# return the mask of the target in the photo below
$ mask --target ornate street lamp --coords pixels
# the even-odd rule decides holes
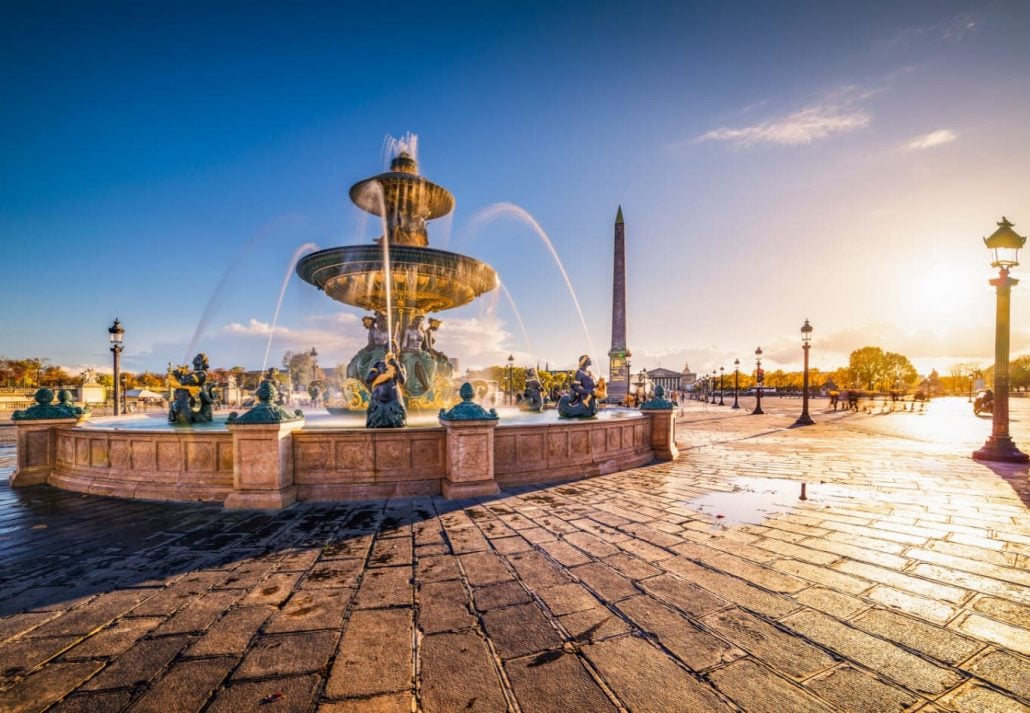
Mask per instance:
[[[723,406],[725,405],[724,398],[723,378],[724,374],[724,368],[720,366],[719,371],[719,386],[720,396],[719,405]]]
[[[802,413],[793,425],[798,426],[812,425],[815,424],[809,414],[809,352],[811,345],[811,334],[813,329],[807,318],[801,328],[802,342],[804,357],[803,380],[803,406]]]
[[[739,386],[739,366],[740,362],[738,357],[734,361],[734,374],[735,378],[734,383],[734,401],[731,409],[739,409],[740,407],[738,398]]]
[[[755,349],[756,363],[756,406],[751,415],[764,415],[761,405],[762,384],[764,379],[764,373],[761,367],[761,360],[762,350],[760,346]]]
[[[120,414],[120,355],[123,349],[123,343],[124,329],[117,318],[108,330],[111,345],[110,349],[113,354],[113,411],[116,416]]]
[[[510,353],[507,359],[508,371],[508,402],[510,406],[514,400],[513,387],[513,367],[514,357]]]
[[[1018,284],[1018,280],[1009,277],[1009,269],[1018,265],[1018,252],[1027,239],[1013,231],[1013,224],[1003,217],[997,230],[988,238],[984,239],[985,244],[995,255],[991,266],[999,268],[999,276],[988,283],[996,287],[996,324],[993,421],[991,435],[983,447],[973,453],[973,458],[981,461],[1030,462],[1030,456],[1020,451],[1013,442],[1009,434],[1009,405],[1008,401],[1009,385],[1010,297],[1011,287]]]

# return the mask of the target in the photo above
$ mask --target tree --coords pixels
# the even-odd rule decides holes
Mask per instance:
[[[906,356],[890,352],[886,352],[884,356],[884,387],[888,389],[901,389],[906,388],[918,378],[918,374]]]
[[[295,353],[288,351],[284,354],[282,363],[288,374],[291,382],[296,388],[305,386],[315,379],[315,366],[314,357],[308,352]]]
[[[852,382],[859,386],[868,390],[873,390],[879,382],[883,381],[885,370],[885,354],[880,347],[868,346],[852,351],[849,360],[849,367]]]

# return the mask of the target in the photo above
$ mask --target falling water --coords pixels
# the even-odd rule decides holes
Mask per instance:
[[[528,353],[532,355],[534,353],[530,339],[521,315],[511,294],[504,283],[499,280],[499,284],[503,293],[506,297],[514,313],[526,344]]]
[[[289,282],[296,268],[297,263],[302,256],[310,252],[317,250],[319,246],[317,244],[309,242],[302,245],[296,249],[286,270],[271,324],[261,369],[262,373],[266,368],[276,327],[281,308]]]
[[[387,351],[391,351],[394,343],[392,301],[392,272],[390,254],[389,228],[387,219],[384,192],[382,186],[379,182],[373,182],[377,189],[381,212],[381,220],[383,228],[382,246],[383,250],[383,267],[385,295],[386,301],[387,330],[388,334]]]
[[[392,160],[401,153],[406,153],[417,161],[418,157],[418,135],[409,131],[400,137],[394,137],[388,134],[384,137],[381,155],[383,164],[388,169]]]
[[[477,213],[471,223],[472,230],[476,230],[483,225],[501,216],[509,216],[517,218],[532,228],[544,243],[552,256],[564,280],[574,304],[592,355],[596,352],[587,324],[571,281],[559,256],[554,246],[546,232],[528,211],[515,204],[507,202],[500,202],[487,207]]]

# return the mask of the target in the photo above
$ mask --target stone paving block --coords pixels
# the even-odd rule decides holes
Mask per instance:
[[[778,618],[798,609],[798,604],[780,595],[771,594],[729,575],[713,571],[684,559],[678,559],[661,562],[660,566],[686,579],[691,583],[700,587],[746,609],[774,618]]]
[[[712,614],[699,620],[702,624],[782,673],[800,680],[834,665],[834,658],[824,651],[761,619],[740,609],[733,609]]]
[[[231,608],[224,617],[218,621],[193,645],[186,652],[186,656],[209,656],[223,654],[234,654],[241,655],[264,622],[276,612],[276,608],[265,606],[250,606]]]
[[[466,591],[462,583],[456,580],[422,584],[419,594],[419,628],[427,634],[471,628],[475,625],[475,620],[468,608]]]
[[[805,686],[836,706],[849,713],[901,713],[917,700],[916,696],[884,682],[866,673],[847,665],[843,665],[826,673],[812,678],[805,682]]]
[[[579,579],[599,596],[608,601],[615,601],[641,593],[631,581],[606,566],[596,562],[571,568],[570,572]]]
[[[501,558],[490,552],[482,552],[462,555],[458,558],[462,569],[469,584],[473,586],[481,586],[513,579],[512,575],[505,566]]]
[[[680,577],[665,574],[645,580],[640,583],[641,588],[650,594],[670,604],[689,615],[698,617],[729,605],[725,600],[689,583]]]
[[[603,559],[603,563],[607,565],[623,576],[633,581],[637,581],[662,574],[663,571],[653,566],[643,559],[631,555],[620,553]]]
[[[906,551],[906,556],[919,561],[940,565],[955,570],[968,572],[1024,587],[1030,587],[1030,572],[1007,566],[1000,566],[994,563],[970,559],[964,556],[958,557],[931,549],[922,549],[914,548]]]
[[[571,583],[538,590],[536,594],[555,616],[563,615],[595,608],[600,606],[600,602],[583,587],[578,584]]]
[[[532,550],[532,545],[525,539],[519,536],[508,537],[492,540],[492,543],[496,551],[504,554],[508,554]]]
[[[420,646],[421,674],[421,696],[424,713],[450,713],[454,711],[506,711],[508,707],[492,655],[481,637],[472,632],[444,633],[425,637]]]
[[[1027,630],[1004,623],[976,614],[969,614],[951,623],[949,627],[996,644],[1008,649],[1030,656],[1030,638],[1027,634]]]
[[[141,640],[125,653],[115,659],[98,674],[80,688],[88,691],[131,687],[148,681],[158,675],[178,653],[188,646],[194,639],[188,636],[178,635]]]
[[[322,703],[318,708],[318,713],[410,713],[414,708],[413,696],[409,693],[392,693],[361,698],[347,699],[340,701],[333,701]],[[478,708],[471,708],[468,710],[481,710]]]
[[[429,582],[460,579],[461,575],[457,565],[457,558],[448,555],[446,556],[438,556],[418,557],[416,569],[416,579],[421,582]]]
[[[1030,604],[1030,588],[975,574],[954,570],[940,565],[924,564],[918,564],[911,571],[915,574],[934,580],[961,587],[980,593],[989,594],[1008,599],[1021,604]]]
[[[674,553],[666,549],[640,539],[628,538],[617,543],[618,548],[647,562],[655,562],[673,557]]]
[[[0,687],[5,688],[40,664],[59,655],[63,651],[74,645],[80,638],[75,635],[58,637],[42,638],[24,638],[11,641],[0,647]]]
[[[842,620],[848,619],[858,612],[868,608],[869,604],[862,600],[852,596],[821,587],[814,586],[800,592],[793,596],[794,600],[809,607],[823,612]]]
[[[501,658],[513,658],[554,648],[561,646],[561,638],[536,604],[529,603],[510,607],[504,609],[488,611],[482,614],[483,623],[487,634]]]
[[[630,627],[620,618],[614,615],[608,608],[599,607],[597,608],[558,617],[560,623],[565,629],[573,640],[580,643],[588,643],[627,633],[630,631]]]
[[[990,617],[1021,628],[1030,629],[1030,606],[986,595],[982,595],[975,598],[971,603],[971,607],[978,612]]]
[[[953,541],[933,540],[927,544],[926,549],[939,553],[956,557],[965,558],[969,560],[991,564],[1003,567],[1014,567],[1017,559],[1016,553],[958,543]],[[921,559],[916,553],[906,553],[916,559]]]
[[[219,617],[241,598],[242,592],[231,590],[211,592],[197,597],[166,621],[155,631],[155,635],[163,635],[196,632],[203,632]]]
[[[711,689],[674,664],[672,659],[643,639],[632,636],[624,636],[584,646],[584,652],[606,683],[625,706],[636,713],[667,713],[671,711],[704,711],[708,713],[734,710]],[[625,664],[630,661],[635,663],[631,666]]]
[[[877,565],[886,568],[900,570],[909,564],[909,560],[903,557],[876,549],[859,546],[826,538],[813,538],[802,539],[798,544],[808,551],[823,551],[829,556],[835,556],[834,561],[841,557],[845,557],[858,561]],[[903,551],[900,546],[894,549]],[[833,561],[824,563],[829,565]]]
[[[244,679],[283,675],[292,675],[319,672],[325,667],[339,640],[339,633],[335,631],[315,631],[292,634],[276,634],[260,636],[247,651],[245,656],[233,675],[233,679]]]
[[[619,552],[619,548],[602,540],[594,535],[586,532],[575,532],[564,535],[564,540],[581,550],[588,555],[595,558],[603,558]]]
[[[73,690],[102,667],[103,662],[76,662],[72,663],[55,663],[29,676],[11,688],[0,693],[0,709],[7,713],[33,713],[42,710],[52,703],[60,699]]]
[[[140,639],[156,628],[164,620],[156,617],[125,617],[115,622],[111,625],[87,638],[63,655],[63,659],[70,660],[103,657],[116,657],[127,650]]]
[[[719,690],[749,713],[781,713],[786,710],[795,713],[832,713],[832,708],[807,694],[799,687],[778,676],[750,659],[743,659],[711,672],[709,676]]]
[[[301,585],[301,589],[338,588],[342,587],[357,588],[358,580],[364,568],[364,560],[353,558],[339,558],[331,560],[322,560],[318,562],[305,574]]]
[[[1030,701],[1030,661],[1006,651],[994,650],[964,665],[964,669],[997,686]]]
[[[938,694],[959,683],[963,677],[950,670],[930,663],[901,649],[896,645],[849,627],[823,614],[810,611],[803,611],[784,618],[782,623],[813,641],[881,674],[913,690],[929,694]]]
[[[119,711],[125,708],[131,699],[131,693],[127,691],[109,691],[105,692],[72,695],[64,699],[48,710],[48,713],[109,713],[113,711]]]
[[[344,612],[355,591],[350,589],[332,590],[297,591],[276,615],[265,624],[265,633],[279,633],[325,629],[339,629],[342,624]]]
[[[252,588],[240,602],[241,605],[264,605],[279,606],[289,598],[303,573],[298,571],[288,573],[275,573],[262,580]]]
[[[642,631],[652,636],[690,669],[699,671],[745,656],[744,652],[710,633],[700,629],[681,615],[672,611],[649,596],[638,596],[619,602],[619,609]]]
[[[201,708],[238,660],[234,657],[219,657],[200,660],[193,660],[177,663],[140,698],[130,708],[131,713],[194,713]]]
[[[544,713],[566,713],[570,711],[581,710],[601,713],[605,711],[615,712],[616,708],[597,683],[589,674],[575,655],[555,650],[532,657],[505,662],[505,667],[516,697],[523,710]]]
[[[770,538],[759,538],[753,543],[753,547],[768,551],[783,557],[788,557],[815,565],[827,565],[839,559],[839,555],[818,549],[814,549]]]
[[[374,544],[368,561],[369,567],[411,565],[413,556],[413,549],[411,540],[406,538],[377,539]]]
[[[873,583],[882,584],[927,598],[941,600],[955,604],[960,604],[969,598],[970,594],[968,590],[929,580],[925,578],[913,576],[873,565],[848,560],[844,561],[833,566],[836,570],[866,579]]]
[[[247,681],[235,682],[219,691],[207,710],[207,713],[241,713],[245,711],[262,711],[267,710],[271,713],[309,713],[317,697],[321,679],[319,675],[309,675],[258,681]]]
[[[375,608],[395,606],[402,606],[407,607],[412,605],[414,592],[412,571],[410,567],[388,567],[366,570],[356,597],[355,606],[359,608]]]
[[[738,557],[724,554],[705,563],[712,568],[731,574],[769,591],[780,593],[792,593],[797,592],[809,586],[804,580],[794,576],[781,573],[766,567],[761,566]]]
[[[957,614],[957,608],[941,602],[911,594],[883,585],[877,585],[864,596],[878,603],[913,615],[938,624],[944,624]]]
[[[510,555],[506,558],[510,565],[514,568],[523,584],[532,589],[554,586],[571,581],[570,577],[540,553],[534,552],[524,552]]]
[[[528,541],[535,545],[541,545],[547,542],[553,542],[557,541],[556,536],[542,527],[534,527],[520,531],[520,535]]]
[[[945,629],[896,613],[879,609],[873,609],[852,620],[851,624],[865,631],[896,642],[943,662],[953,665],[965,660],[984,647],[982,643],[965,638]]]
[[[540,543],[539,547],[547,553],[552,558],[563,566],[568,567],[589,563],[593,560],[588,556],[565,541],[554,540],[554,541]]]
[[[339,645],[326,688],[326,695],[331,698],[341,698],[397,692],[411,688],[413,673],[412,609],[389,609],[385,610],[356,610],[351,615]]]
[[[938,702],[944,709],[958,713],[1030,713],[1030,707],[1022,704],[977,682],[970,681],[941,698]]]
[[[872,583],[866,580],[840,573],[828,568],[804,562],[793,560],[778,560],[770,564],[772,568],[848,594],[857,595],[872,587]]]
[[[129,589],[105,593],[69,612],[37,627],[28,633],[28,637],[47,637],[71,635],[86,635],[106,625],[115,619],[131,610],[139,604],[155,594],[157,590],[151,589]]]
[[[531,602],[532,598],[517,581],[509,581],[490,585],[474,590],[473,595],[474,603],[477,610],[482,611],[504,608],[516,604]]]
[[[0,617],[0,643],[34,628],[58,616],[59,612],[47,611],[29,612]]]

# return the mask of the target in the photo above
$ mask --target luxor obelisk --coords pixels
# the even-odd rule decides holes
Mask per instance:
[[[626,329],[626,287],[625,264],[625,228],[621,206],[619,206],[614,227],[613,305],[611,339],[611,347],[608,354],[610,359],[610,374],[608,388],[608,401],[613,402],[624,401],[629,391],[629,367],[627,359],[631,355],[627,348]]]

